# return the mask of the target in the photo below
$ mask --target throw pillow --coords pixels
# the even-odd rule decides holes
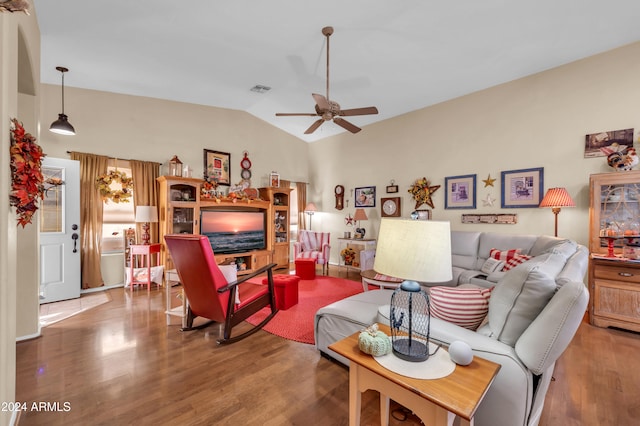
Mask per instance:
[[[475,330],[480,325],[487,314],[489,306],[489,299],[493,288],[478,288],[474,289],[468,288],[460,289],[460,288],[440,286],[434,286],[429,289],[430,297],[430,307],[432,316],[471,330]]]
[[[494,272],[502,270],[506,262],[491,257],[485,261],[481,268],[481,271],[486,274],[489,275]]]
[[[402,282],[403,280],[399,278],[393,277],[386,275],[378,273],[376,273],[374,277],[374,279],[378,281],[393,282]]]
[[[509,259],[505,264],[502,270],[507,271],[533,258],[532,256],[523,254],[516,254],[513,258]]]
[[[502,270],[507,271],[524,262],[532,258],[528,255],[521,254],[521,249],[511,249],[502,251],[498,249],[492,248],[490,251],[490,258],[496,259],[505,262],[505,264]]]

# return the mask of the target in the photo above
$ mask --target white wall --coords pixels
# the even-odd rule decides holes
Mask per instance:
[[[73,82],[72,69],[65,78],[65,111],[76,130],[76,136],[61,136],[46,130],[57,117],[60,107],[60,86],[42,85],[41,125],[43,129],[40,141],[45,152],[51,157],[68,158],[67,150],[105,155],[118,158],[154,161],[165,165],[162,170],[167,173],[166,165],[173,155],[178,155],[181,161],[194,169],[193,177],[203,177],[203,148],[231,153],[231,182],[237,184],[240,180],[240,162],[246,149],[252,162],[252,185],[258,187],[263,185],[262,178],[272,171],[278,171],[283,179],[298,181],[307,181],[307,144],[288,134],[245,112],[141,97],[123,95],[68,87]]]
[[[310,195],[321,211],[314,216],[314,230],[332,231],[332,243],[346,231],[344,216],[355,211],[349,189],[365,186],[377,186],[377,207],[366,209],[370,220],[362,223],[367,230],[367,236],[377,236],[380,216],[380,197],[395,196],[384,191],[392,178],[400,186],[398,195],[402,197],[402,215],[407,216],[415,207],[408,190],[416,178],[427,177],[433,185],[443,185],[434,195],[433,219],[451,221],[453,230],[475,230],[554,235],[554,219],[550,209],[526,208],[500,209],[501,190],[500,179],[501,171],[544,167],[544,189],[559,186],[566,187],[577,204],[577,208],[563,208],[559,216],[559,236],[569,237],[584,244],[588,243],[589,174],[611,171],[603,157],[584,159],[585,134],[628,128],[640,129],[640,87],[637,83],[640,67],[640,42],[554,69],[368,126],[357,134],[343,134],[310,145]],[[473,210],[444,210],[445,177],[477,173],[477,208]],[[517,213],[517,225],[473,225],[460,223],[462,213]],[[333,189],[338,183],[345,186],[350,206],[342,211],[335,211]],[[496,201],[493,207],[484,207],[482,201],[489,193]],[[496,179],[494,187],[485,187],[483,181],[489,174]],[[333,249],[332,260],[337,261],[338,251]]]

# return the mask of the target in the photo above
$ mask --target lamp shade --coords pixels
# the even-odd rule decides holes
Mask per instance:
[[[550,188],[545,195],[540,204],[539,207],[545,207],[549,208],[560,207],[575,207],[575,203],[568,192],[565,188],[555,187],[557,188]]]
[[[135,221],[139,223],[153,223],[158,222],[158,216],[156,206],[137,206],[136,210]]]
[[[364,220],[368,220],[368,218],[364,209],[358,208],[360,209],[356,209],[354,215],[353,219],[357,221]]]
[[[58,120],[54,121],[50,126],[49,130],[55,133],[65,135],[75,135],[75,130],[73,126],[69,123],[67,115],[63,114],[59,114]]]
[[[451,241],[450,223],[441,221],[424,221],[404,219],[392,219],[382,218],[377,243],[374,270],[379,273],[394,277],[421,282],[443,282],[452,280]]]
[[[306,212],[316,212],[317,210],[317,209],[316,205],[312,202],[311,202],[307,204],[304,210]]]

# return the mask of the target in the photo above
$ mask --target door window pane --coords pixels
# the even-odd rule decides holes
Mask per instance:
[[[60,168],[43,166],[42,170],[45,190],[44,197],[40,204],[40,232],[64,232],[64,212],[63,208],[64,198],[64,169]]]

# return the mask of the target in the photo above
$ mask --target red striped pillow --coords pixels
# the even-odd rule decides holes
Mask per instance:
[[[437,286],[429,288],[430,298],[430,307],[432,316],[471,330],[476,330],[488,313],[490,295],[493,288],[479,288],[475,289],[467,288],[462,289],[453,287]]]
[[[379,281],[394,282],[402,282],[403,280],[399,278],[393,277],[386,275],[378,273],[376,273],[374,277],[374,279]]]
[[[491,248],[490,251],[489,256],[492,258],[503,261],[506,263],[517,255],[521,253],[521,249],[512,249],[501,251],[499,249]]]
[[[524,254],[517,254],[516,256],[508,260],[503,268],[503,271],[507,271],[532,258],[532,256]]]

